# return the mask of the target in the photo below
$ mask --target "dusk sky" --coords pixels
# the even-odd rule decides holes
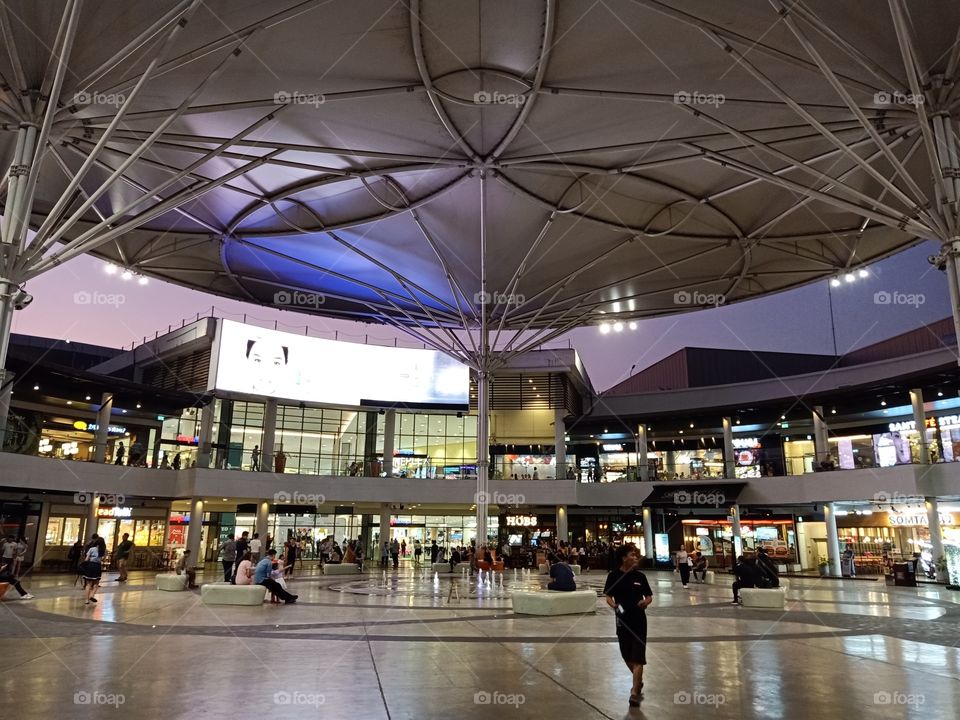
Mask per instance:
[[[104,262],[82,256],[34,280],[27,288],[36,299],[28,309],[16,313],[13,332],[119,347],[128,346],[199,313],[208,315],[213,305],[218,316],[241,320],[244,313],[264,323],[280,322],[280,329],[303,333],[305,325],[315,334],[362,342],[364,334],[373,342],[390,343],[398,334],[387,327],[320,318],[217,297],[151,279],[146,287],[104,272]],[[637,371],[686,346],[832,354],[833,345],[826,280],[793,291],[716,309],[641,321],[637,330],[603,335],[594,327],[576,330],[548,347],[566,346],[567,338],[581,355],[596,390],[603,390],[627,378],[633,365]],[[925,243],[869,267],[870,277],[832,289],[837,345],[841,353],[951,315],[945,275],[928,265],[927,256],[938,251],[934,243]],[[103,304],[88,304],[94,292]],[[409,339],[401,336],[401,344],[413,344]]]

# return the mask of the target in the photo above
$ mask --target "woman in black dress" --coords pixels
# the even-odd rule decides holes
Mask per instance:
[[[615,558],[619,566],[610,572],[605,583],[604,593],[608,605],[615,610],[616,618],[616,631],[622,657],[634,677],[629,700],[630,707],[637,707],[642,698],[643,670],[646,663],[647,621],[645,610],[653,601],[652,591],[645,575],[636,568],[639,561],[638,551],[631,543],[617,548]]]

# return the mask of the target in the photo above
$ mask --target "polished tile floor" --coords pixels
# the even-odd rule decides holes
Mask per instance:
[[[0,718],[307,718],[499,718],[818,718],[960,718],[960,594],[933,585],[915,589],[885,587],[882,582],[790,579],[787,611],[753,610],[731,605],[729,585],[692,585],[685,591],[670,572],[649,572],[656,602],[648,613],[650,638],[642,708],[628,708],[629,675],[618,654],[612,614],[599,599],[595,615],[548,618],[512,615],[509,597],[514,588],[539,586],[541,578],[511,571],[478,585],[476,579],[436,578],[416,569],[324,578],[309,569],[290,583],[301,602],[291,606],[234,607],[202,605],[198,592],[168,593],[155,590],[151,574],[135,574],[123,585],[107,574],[96,605],[84,606],[80,589],[64,576],[40,576],[24,581],[37,598],[21,602],[12,588],[0,605]],[[604,573],[594,572],[581,578],[581,585],[602,589]],[[212,566],[200,582],[218,580]]]

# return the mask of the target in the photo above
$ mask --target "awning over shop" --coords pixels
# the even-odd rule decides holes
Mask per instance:
[[[735,502],[746,485],[744,482],[687,484],[668,482],[656,486],[648,497],[644,500],[643,504],[649,506],[701,509],[718,508]]]

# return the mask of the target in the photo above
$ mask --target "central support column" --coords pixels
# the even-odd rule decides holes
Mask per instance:
[[[557,540],[562,542],[569,543],[569,536],[567,510],[567,506],[556,506],[556,514]]]
[[[937,498],[928,496],[925,500],[925,505],[930,533],[931,551],[932,558],[935,568],[938,561],[945,557],[944,552],[943,540]],[[937,572],[939,576],[939,569]]]
[[[268,398],[265,403],[264,409],[263,428],[263,439],[261,451],[261,459],[260,466],[262,471],[267,472],[273,472],[274,468],[274,461],[277,413],[277,400],[273,398]]]
[[[647,428],[646,424],[642,423],[638,425],[636,450],[637,454],[637,481],[645,481],[649,479],[649,469],[647,455]]]
[[[488,372],[484,369],[477,373],[477,392],[478,410],[477,433],[477,472],[475,501],[476,505],[477,531],[477,547],[487,542],[488,509],[490,504],[489,483],[489,386],[490,380]]]
[[[257,511],[255,527],[255,532],[259,534],[259,538],[262,544],[262,553],[265,554],[266,550],[266,539],[269,534],[269,500],[260,500],[257,506]]]
[[[101,463],[105,462],[106,450],[108,439],[108,432],[112,410],[113,400],[113,394],[106,392],[102,394],[100,409],[97,416],[97,422],[98,426],[95,435],[95,441],[94,462]]]
[[[90,502],[87,511],[86,523],[84,531],[81,537],[85,543],[90,540],[92,534],[98,532],[98,520],[99,494],[93,493],[90,498]]]
[[[929,464],[930,460],[929,449],[926,430],[926,420],[924,408],[924,403],[922,390],[918,388],[909,390],[916,431],[919,438],[919,455],[918,464]]]
[[[827,535],[827,550],[831,576],[838,577],[842,577],[842,572],[840,559],[839,540],[835,511],[835,507],[833,503],[826,503],[824,506],[824,517]]]
[[[824,420],[823,406],[815,406],[813,414],[814,435],[815,449],[815,457],[816,465],[818,466],[830,457],[827,427]]]
[[[393,476],[393,466],[395,446],[396,422],[396,411],[392,409],[386,411],[384,422],[384,433],[382,469],[384,476],[389,478]]]
[[[188,566],[192,564],[200,570],[204,564],[204,559],[200,557],[201,539],[204,508],[204,502],[202,498],[196,497],[192,499],[190,519],[188,524],[187,545],[187,549],[189,549],[191,554],[191,559],[187,564]]]
[[[651,561],[649,566],[652,567],[655,562],[655,557],[654,532],[651,508],[644,506],[642,509],[642,522],[644,537],[644,554],[647,559]]]
[[[554,411],[554,425],[555,467],[556,479],[563,479],[567,477],[566,466],[566,455],[565,408],[556,408]]]
[[[740,512],[739,505],[735,504],[731,507],[732,529],[732,537],[734,558],[733,559],[735,565],[736,559],[743,553],[742,537],[740,519]]]
[[[199,450],[197,460],[197,467],[202,468],[209,468],[211,463],[213,421],[215,400],[211,400],[210,403],[200,409],[201,413],[201,418],[199,436]]]
[[[724,477],[728,479],[735,479],[735,459],[732,430],[732,423],[730,417],[723,417],[722,422],[724,449]]]

